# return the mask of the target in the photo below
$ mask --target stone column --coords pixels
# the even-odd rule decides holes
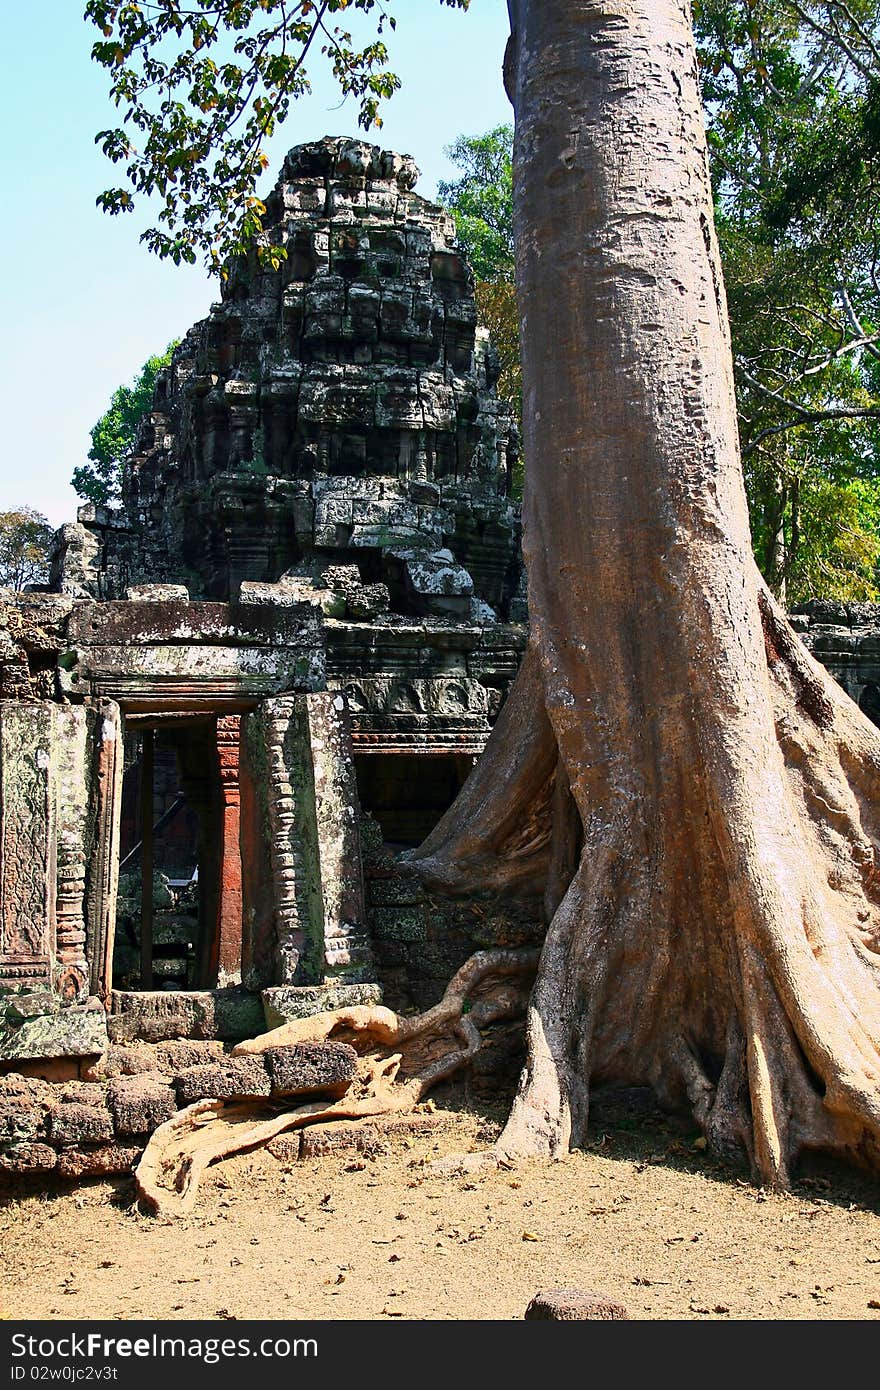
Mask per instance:
[[[320,869],[323,912],[324,975],[350,984],[376,978],[365,913],[359,823],[359,807],[348,713],[344,695],[336,690],[305,695],[314,790],[317,847]]]
[[[240,982],[242,959],[242,879],[240,795],[240,751],[241,721],[238,715],[217,717],[217,745],[222,803],[221,815],[222,819],[220,846],[218,922],[212,951],[211,974],[221,986]]]
[[[86,917],[87,921],[87,943],[92,993],[107,1002],[112,986],[112,959],[116,916],[123,767],[123,733],[119,706],[109,699],[98,701],[99,729],[96,752],[96,808],[94,837],[87,883]]]

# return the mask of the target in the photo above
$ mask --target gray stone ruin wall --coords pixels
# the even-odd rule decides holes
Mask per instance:
[[[812,654],[828,668],[839,683],[872,721],[880,726],[880,605],[822,600],[811,600],[790,614],[790,621]]]

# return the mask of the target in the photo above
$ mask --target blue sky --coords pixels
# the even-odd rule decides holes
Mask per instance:
[[[104,73],[89,57],[95,30],[82,21],[82,0],[41,0],[41,4],[4,6],[0,91],[0,183],[5,210],[0,222],[0,259],[6,328],[0,339],[0,395],[3,421],[0,454],[0,511],[27,504],[44,513],[54,526],[75,518],[78,500],[69,484],[73,469],[86,458],[90,428],[104,411],[115,388],[135,375],[146,358],[183,333],[219,297],[218,286],[199,268],[179,268],[158,261],[139,244],[135,218],[110,218],[95,207],[96,194],[115,180],[113,169],[94,144],[95,132],[115,122]],[[392,67],[402,79],[403,89],[385,106],[382,130],[362,135],[352,106],[341,107],[331,80],[313,75],[315,92],[298,103],[269,148],[270,169],[265,191],[273,184],[285,150],[294,144],[325,135],[354,135],[413,156],[423,173],[417,191],[433,197],[438,179],[455,176],[442,151],[459,133],[478,134],[512,117],[501,83],[501,65],[507,30],[506,0],[472,0],[468,13],[448,9],[436,0],[397,0],[398,29],[389,42]]]

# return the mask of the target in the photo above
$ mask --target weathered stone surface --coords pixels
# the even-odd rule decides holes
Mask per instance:
[[[267,1151],[282,1164],[292,1164],[298,1162],[300,1157],[302,1135],[301,1131],[292,1131],[277,1136],[266,1145]]]
[[[67,1179],[78,1179],[86,1177],[106,1176],[131,1172],[143,1151],[143,1146],[123,1143],[111,1143],[85,1147],[64,1148],[57,1156],[57,1175]]]
[[[373,928],[379,938],[385,938],[395,941],[413,942],[424,941],[427,937],[427,926],[424,910],[388,907],[374,910],[372,917]]]
[[[113,1138],[113,1126],[111,1117],[106,1108],[72,1101],[60,1103],[51,1113],[49,1121],[49,1136],[53,1144],[59,1147],[65,1147],[77,1144],[92,1143]]]
[[[170,1118],[177,1110],[175,1094],[170,1085],[166,1084],[153,1074],[125,1076],[112,1079],[107,1086],[107,1100],[113,1120],[115,1130],[118,1135],[147,1134]]]
[[[357,1073],[357,1053],[348,1044],[329,1042],[324,1044],[312,1043],[268,1049],[263,1055],[270,1074],[273,1095],[284,1096],[319,1091],[335,1096],[344,1094]]]
[[[205,1064],[187,1068],[172,1079],[179,1106],[183,1107],[205,1098],[228,1099],[249,1099],[269,1096],[272,1088],[269,1074],[261,1056],[255,1055],[227,1059],[221,1062]]]
[[[61,1102],[74,1102],[87,1106],[95,1106],[99,1108],[106,1106],[106,1089],[100,1082],[92,1081],[75,1080],[64,1083],[59,1086],[57,1099]]]
[[[160,1070],[157,1058],[156,1049],[146,1044],[138,1045],[115,1044],[111,1043],[104,1055],[82,1069],[82,1079],[88,1081],[102,1081],[112,1077],[154,1072]]]
[[[103,1009],[94,1001],[61,1009],[56,1012],[27,1019],[17,1028],[0,1029],[0,1060],[20,1060],[69,1056],[76,1057],[98,1056],[106,1050],[108,1043],[106,1018]]]
[[[360,984],[352,985],[326,984],[315,986],[280,986],[267,988],[262,993],[265,1022],[264,1027],[270,1029],[289,1021],[305,1018],[322,1011],[351,1006],[377,1004],[382,1002],[381,987],[377,984]]]
[[[447,1117],[439,1114],[416,1113],[392,1118],[308,1126],[302,1132],[300,1155],[301,1160],[318,1158],[349,1152],[370,1154],[381,1153],[387,1141],[398,1137],[440,1130],[449,1124]]]
[[[209,991],[172,991],[114,992],[112,1013],[108,1021],[109,1034],[114,1043],[146,1041],[155,1043],[173,1039],[218,1040],[240,1040],[262,1030],[264,1025],[259,995],[231,988]]]
[[[188,1039],[180,1039],[159,1044],[155,1049],[155,1057],[159,1070],[173,1074],[189,1067],[213,1062],[223,1056],[224,1048],[221,1039],[208,1039],[200,1041]]]
[[[0,1150],[0,1173],[15,1175],[52,1170],[57,1166],[59,1156],[57,1150],[45,1143],[37,1142],[24,1142]]]
[[[25,1096],[5,1096],[0,1099],[0,1146],[34,1139],[39,1135],[45,1136],[47,1128],[47,1107],[36,1104],[28,1104]]]
[[[629,1320],[629,1314],[625,1306],[603,1294],[587,1290],[567,1289],[547,1289],[538,1291],[528,1305],[524,1315],[525,1320]]]
[[[155,583],[134,585],[130,586],[126,589],[125,598],[132,602],[141,602],[188,601],[189,595],[185,585]]]
[[[24,1075],[16,1071],[0,1073],[0,1099],[11,1099],[20,1100],[23,1104],[40,1103],[49,1106],[57,1102],[57,1094],[54,1087],[43,1079]]]

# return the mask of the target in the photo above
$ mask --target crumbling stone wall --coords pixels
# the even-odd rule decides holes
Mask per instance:
[[[44,1075],[12,1072],[0,1075],[0,1181],[26,1174],[48,1174],[69,1180],[131,1172],[153,1131],[185,1107],[203,1099],[282,1102],[291,1097],[340,1095],[355,1074],[356,1055],[353,1049],[342,1043],[278,1047],[256,1056],[230,1057],[220,1041],[173,1041],[154,1044],[110,1045],[103,1055],[81,1065],[79,1078],[54,1081],[51,1067],[43,1067]]]

